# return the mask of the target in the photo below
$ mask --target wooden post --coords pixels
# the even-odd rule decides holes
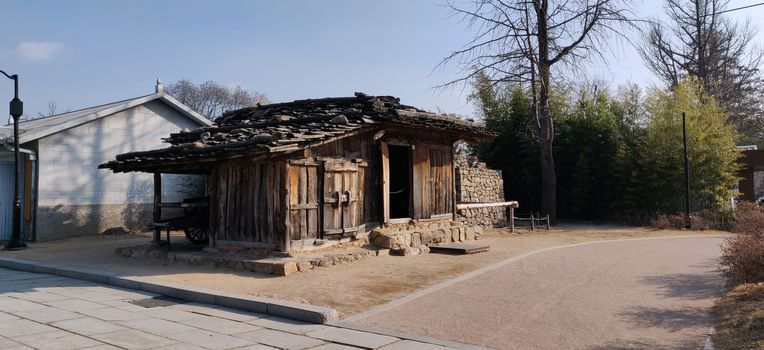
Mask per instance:
[[[514,213],[514,207],[510,206],[509,209],[509,214],[510,232],[513,233],[515,232]]]
[[[548,232],[550,229],[550,222],[549,215],[547,215],[546,218],[546,228]]]
[[[161,172],[155,172],[153,181],[154,183],[154,191],[153,214],[153,228],[152,243],[159,243],[161,239],[161,228],[156,225],[161,219],[161,195],[162,191],[161,178]]]
[[[531,230],[535,230],[535,222],[533,213],[531,211],[530,218],[531,226]]]
[[[389,169],[389,159],[388,146],[386,142],[382,142],[381,145],[382,163],[383,187],[382,191],[383,207],[383,222],[388,223],[390,219],[390,191],[389,176],[390,178]]]

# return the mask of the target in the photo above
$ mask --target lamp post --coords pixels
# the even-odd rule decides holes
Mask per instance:
[[[19,129],[18,125],[20,117],[23,115],[23,103],[18,97],[18,75],[9,75],[0,69],[0,72],[8,78],[14,81],[14,97],[10,102],[10,114],[13,118],[14,124],[14,154],[15,164],[14,200],[13,209],[13,226],[12,239],[5,245],[5,249],[10,250],[17,250],[27,248],[26,244],[22,241],[20,231],[20,209],[21,201],[19,191],[20,166],[19,153]]]
[[[689,165],[687,144],[686,121],[685,112],[682,112],[682,131],[683,135],[684,159],[685,190],[685,228],[690,229],[692,228],[692,221],[690,213],[690,186]]]

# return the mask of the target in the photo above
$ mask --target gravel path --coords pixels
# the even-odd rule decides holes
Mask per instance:
[[[719,254],[720,237],[676,237],[667,238],[614,241],[544,250],[525,257],[494,265],[493,269],[439,289],[437,285],[414,299],[351,318],[350,322],[503,349],[702,349],[710,324],[707,312],[724,283],[716,270]]]

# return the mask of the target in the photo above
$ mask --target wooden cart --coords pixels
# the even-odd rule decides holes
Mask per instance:
[[[156,222],[152,222],[152,227],[167,231],[167,241],[169,247],[169,230],[183,230],[188,240],[195,244],[204,244],[208,243],[209,239],[208,231],[209,227],[209,197],[196,197],[186,199],[181,202],[171,203],[161,203],[161,208],[182,208],[184,214],[179,217],[166,219]]]

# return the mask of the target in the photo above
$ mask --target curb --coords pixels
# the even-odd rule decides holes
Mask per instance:
[[[375,327],[354,324],[342,322],[331,322],[326,325],[364,332],[399,338],[403,340],[408,340],[423,343],[437,345],[460,350],[492,350],[494,349],[465,343],[460,343],[431,337],[411,334],[393,330],[383,329]]]
[[[268,298],[254,297],[209,290],[205,289],[184,287],[170,283],[148,282],[132,277],[124,277],[116,273],[92,269],[64,266],[21,259],[4,257],[0,257],[0,267],[28,272],[41,273],[111,285],[119,287],[150,292],[189,301],[235,308],[246,311],[276,316],[306,322],[318,324],[324,324],[339,321],[338,313],[335,309]]]

